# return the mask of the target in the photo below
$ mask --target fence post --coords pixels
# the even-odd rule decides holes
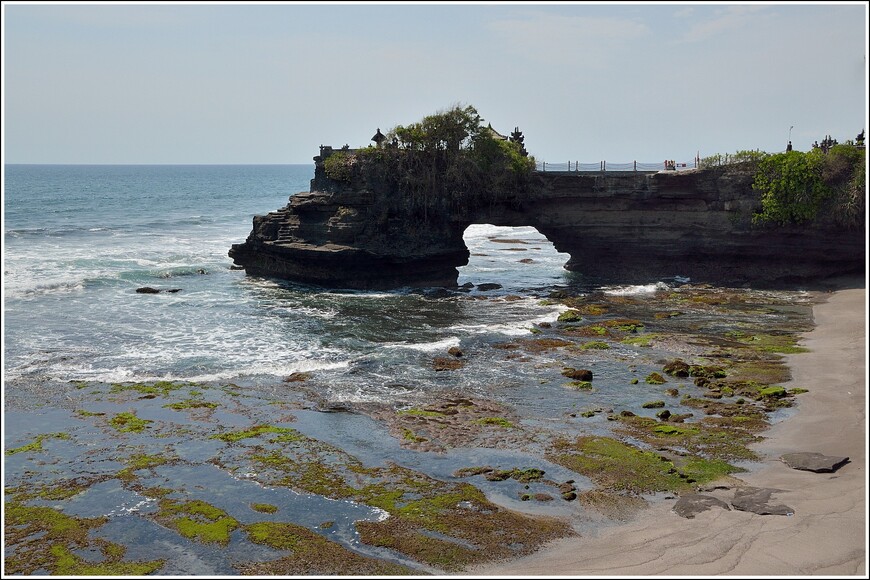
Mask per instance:
[[[546,170],[546,162],[542,162],[543,164],[543,166],[542,171],[545,172]]]
[[[606,172],[606,160],[604,161],[602,161],[602,163],[603,171]]]
[[[638,171],[637,170],[637,163],[635,159],[634,164],[634,172]]]

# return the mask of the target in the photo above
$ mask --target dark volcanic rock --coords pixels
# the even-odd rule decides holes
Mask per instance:
[[[829,456],[813,452],[799,452],[782,455],[781,460],[793,469],[817,472],[833,472],[849,461],[849,457]]]
[[[136,289],[136,293],[151,294],[155,294],[163,292],[168,293],[176,293],[181,291],[181,288],[167,289],[158,289],[151,287],[141,287]]]
[[[676,172],[619,172],[535,173],[523,191],[499,192],[494,198],[428,199],[422,208],[419,199],[403,190],[402,180],[378,170],[356,171],[345,182],[327,178],[323,161],[334,152],[326,146],[317,157],[310,191],[293,195],[286,207],[253,219],[253,228],[245,243],[234,244],[228,254],[249,273],[326,286],[371,289],[410,287],[457,287],[458,268],[467,264],[470,254],[462,235],[470,224],[486,223],[501,226],[532,226],[549,239],[559,251],[571,255],[565,268],[602,281],[624,282],[657,280],[678,271],[696,282],[722,282],[773,286],[865,271],[864,225],[851,229],[816,224],[793,226],[758,226],[751,218],[760,208],[759,196],[752,188],[753,172],[734,166]]]
[[[576,369],[569,367],[567,367],[562,370],[561,374],[566,377],[574,380],[585,381],[593,381],[593,374],[591,370],[585,369]]]
[[[794,513],[794,509],[788,506],[781,504],[770,505],[771,496],[780,490],[768,488],[760,488],[748,487],[736,490],[733,498],[730,504],[736,509],[742,511],[747,511],[761,515],[789,515]]]
[[[477,291],[489,291],[503,288],[501,284],[493,283],[484,283],[477,286]]]
[[[689,494],[681,496],[672,509],[678,515],[685,518],[690,519],[694,518],[696,514],[706,511],[713,507],[719,507],[724,509],[730,511],[728,504],[712,496],[697,494]]]

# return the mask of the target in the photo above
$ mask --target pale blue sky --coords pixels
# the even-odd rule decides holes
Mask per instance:
[[[790,132],[795,147],[804,151],[828,133],[843,142],[867,126],[867,3],[830,4],[440,4],[186,5],[180,4],[60,5],[3,3],[4,112],[4,161],[12,163],[310,163],[320,144],[365,146],[378,127],[383,131],[460,103],[473,105],[502,134],[520,126],[528,149],[539,161],[626,162],[690,161],[695,157],[746,149],[783,151]]]

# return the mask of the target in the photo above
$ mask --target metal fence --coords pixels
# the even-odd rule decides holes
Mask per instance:
[[[576,161],[569,161],[561,163],[555,163],[540,161],[536,162],[536,170],[543,172],[650,172],[670,170],[677,171],[697,168],[698,164],[698,159],[688,162],[680,162],[674,161],[654,163],[646,163],[634,161],[625,163],[617,163],[602,161],[595,163],[583,163]]]

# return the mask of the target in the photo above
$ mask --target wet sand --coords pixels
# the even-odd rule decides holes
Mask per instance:
[[[810,391],[798,396],[798,413],[768,429],[764,440],[753,447],[763,461],[749,473],[738,474],[742,485],[776,489],[772,503],[783,503],[795,509],[793,515],[759,515],[748,512],[713,508],[687,520],[672,511],[674,500],[658,501],[632,521],[556,542],[530,556],[466,571],[479,576],[645,576],[676,575],[795,576],[800,575],[865,576],[867,547],[866,396],[866,288],[839,290],[813,309],[816,326],[798,343],[811,351],[786,357],[793,376],[786,388],[804,387]],[[783,454],[803,451],[850,457],[850,461],[832,474],[793,470],[779,459]],[[709,493],[726,501],[733,498],[734,487]]]

